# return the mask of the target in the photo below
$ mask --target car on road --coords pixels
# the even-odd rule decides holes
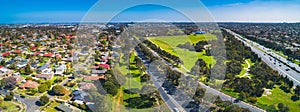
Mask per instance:
[[[176,107],[172,109],[174,110],[172,111],[176,112],[180,112]]]
[[[284,70],[289,71],[291,70],[287,68],[287,69]]]
[[[239,99],[236,99],[232,102],[234,103],[238,103],[242,100]]]

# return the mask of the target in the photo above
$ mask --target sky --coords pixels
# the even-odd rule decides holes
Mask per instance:
[[[21,23],[51,23],[74,22],[79,22],[84,21],[88,22],[117,21],[125,21],[129,22],[134,21],[147,21],[151,20],[164,21],[187,21],[191,20],[196,21],[237,22],[300,22],[300,0],[162,0],[143,0],[143,4],[140,0],[85,0],[6,0],[0,0],[0,23],[8,24]]]

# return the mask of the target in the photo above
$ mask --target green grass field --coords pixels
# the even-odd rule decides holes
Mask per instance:
[[[45,112],[56,112],[59,111],[54,108],[60,105],[60,103],[54,101],[52,102],[51,102],[48,106],[43,108]]]
[[[199,58],[203,59],[207,64],[207,65],[211,64],[214,65],[215,63],[213,56],[207,56],[205,55],[205,51],[201,52],[190,51],[188,50],[176,47],[177,45],[187,43],[185,42],[196,43],[200,41],[211,40],[216,39],[216,36],[211,34],[206,34],[204,35],[199,35],[193,36],[195,35],[185,36],[173,36],[155,37],[149,38],[152,42],[160,47],[164,50],[170,53],[179,57],[184,63],[184,65],[183,66],[187,68],[189,71],[195,64],[195,63],[198,59]]]
[[[140,77],[142,74],[136,65],[134,61],[134,59],[136,55],[136,53],[132,53],[134,54],[131,54],[130,59],[130,65],[129,69],[130,67],[129,73],[131,74],[127,74],[127,80],[124,86],[122,86],[126,89],[134,88],[138,88],[141,89],[144,84],[140,82]]]
[[[290,112],[299,112],[300,104],[300,100],[299,100],[295,102],[294,103],[291,99],[292,94],[290,93],[286,93],[277,86],[275,87],[277,88],[272,89],[271,92],[272,94],[267,96],[263,96],[259,98],[258,99],[258,103],[262,104],[271,105],[275,105],[277,108],[277,104],[280,103],[284,103],[282,104],[288,105],[288,106],[290,110]]]
[[[242,64],[243,68],[241,72],[239,72],[241,73],[236,76],[240,77],[244,77],[243,76],[246,72],[248,65],[247,63],[251,64],[250,65],[250,67],[254,65],[254,63],[250,60],[252,59],[247,59],[246,58],[245,63]],[[250,76],[252,75],[250,74],[249,74]]]
[[[5,112],[19,112],[20,110],[20,108],[16,107],[18,106],[13,103],[9,101],[5,101],[3,102],[2,103],[2,111]]]

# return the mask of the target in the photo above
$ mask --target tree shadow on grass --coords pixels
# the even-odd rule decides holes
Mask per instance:
[[[140,89],[138,88],[132,88],[124,90],[125,93],[128,94],[136,94],[140,92]]]
[[[157,101],[153,98],[148,97],[150,96],[140,96],[142,97],[137,97],[131,98],[124,100],[128,105],[126,105],[126,107],[135,109],[150,108],[154,106],[154,103]]]
[[[133,73],[129,73],[125,76],[129,78],[134,78],[139,77],[142,75],[140,74]]]

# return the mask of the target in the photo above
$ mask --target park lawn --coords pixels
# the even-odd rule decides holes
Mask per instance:
[[[124,102],[120,103],[124,105],[125,106],[129,104],[123,100],[126,100],[131,98],[140,97],[140,94],[138,93],[133,94],[129,94],[123,91],[124,93],[123,92],[123,97],[122,101]]]
[[[296,60],[295,60],[292,62],[298,65],[300,65],[300,61]]]
[[[130,59],[130,74],[129,74],[125,77],[127,77],[127,80],[124,86],[125,89],[136,88],[141,89],[144,84],[140,82],[140,76],[142,75],[135,62],[134,63],[134,59],[137,54],[135,52],[131,54]]]
[[[54,101],[53,100],[50,104],[45,107],[43,107],[43,110],[46,112],[56,112],[59,111],[54,108],[60,105],[60,103]]]
[[[161,37],[149,38],[152,42],[160,47],[164,50],[172,54],[177,56],[184,62],[183,66],[189,70],[194,66],[196,61],[200,58],[204,60],[207,64],[209,67],[210,63],[212,66],[216,63],[213,57],[214,56],[206,56],[205,53],[206,55],[205,51],[201,52],[189,51],[189,50],[176,47],[179,44],[183,44],[190,41],[188,39],[183,37],[179,39],[176,39],[180,37],[181,36],[172,36],[168,37]],[[197,40],[192,40],[195,41]],[[199,38],[198,40],[200,40]]]
[[[3,112],[19,112],[20,108],[17,108],[19,107],[10,101],[3,101],[2,105],[2,109]],[[3,108],[3,107],[7,107],[5,108]]]
[[[195,44],[199,42],[200,41],[205,41],[214,40],[218,38],[215,35],[211,34],[203,34],[201,35],[189,35],[173,36],[165,36],[155,37],[151,37],[151,39],[159,40],[165,42],[169,43],[172,46],[178,46],[176,45],[180,44],[184,43],[189,42],[193,44]]]
[[[282,90],[278,87],[280,86],[274,86],[276,87],[271,90],[271,92],[272,94],[267,96],[263,96],[259,98],[258,99],[257,103],[268,105],[272,105],[276,104],[275,106],[276,108],[278,103],[283,103],[284,105],[288,105],[289,108],[291,112],[299,112],[300,104],[300,100],[296,101],[295,102],[291,100],[291,97],[294,96],[290,93],[286,93]],[[260,107],[263,108],[265,107]],[[260,106],[259,104],[258,106]]]
[[[248,68],[247,61],[250,65],[250,67],[254,65],[255,63],[252,62],[251,59],[246,59],[244,63],[242,64],[243,68],[241,72],[239,72],[241,73],[236,76],[241,77],[246,73],[247,66]],[[250,74],[249,74],[250,76],[252,75]]]

